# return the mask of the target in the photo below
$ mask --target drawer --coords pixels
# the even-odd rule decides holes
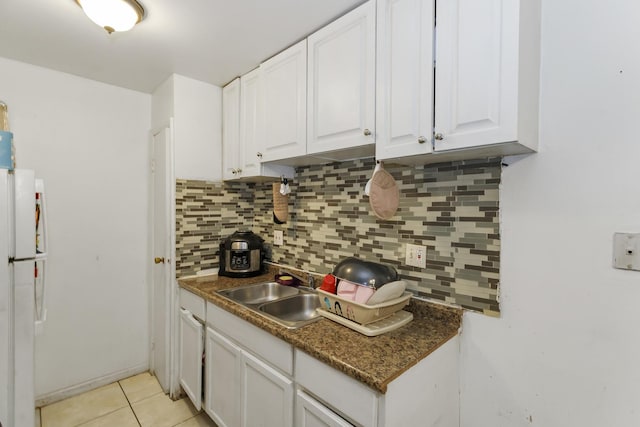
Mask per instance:
[[[207,301],[207,314],[206,321],[208,325],[229,337],[259,357],[276,367],[289,376],[293,376],[293,349],[291,345],[252,324],[221,308]]]
[[[206,304],[204,299],[180,287],[179,299],[180,303],[180,307],[190,312],[197,318],[204,321],[206,317]]]
[[[295,356],[296,360],[295,375],[296,382],[311,394],[321,400],[334,410],[359,424],[366,426],[377,426],[379,394],[358,381],[321,362],[296,348]]]

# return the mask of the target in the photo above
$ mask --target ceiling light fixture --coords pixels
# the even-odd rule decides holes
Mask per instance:
[[[115,31],[116,32],[128,31],[144,18],[144,10],[141,4],[135,0],[75,0],[80,6],[88,17],[95,23],[106,30],[110,34]]]

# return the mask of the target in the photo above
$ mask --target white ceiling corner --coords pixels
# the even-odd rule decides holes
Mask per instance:
[[[140,0],[146,11],[145,19],[131,31],[109,35],[87,18],[74,0],[2,0],[0,6],[0,56],[143,92],[150,93],[170,75],[174,73],[220,86],[255,67],[263,60],[271,56],[363,2],[358,0]]]

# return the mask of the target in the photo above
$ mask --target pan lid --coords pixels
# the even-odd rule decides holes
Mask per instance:
[[[339,279],[343,279],[356,284],[373,288],[378,288],[387,283],[398,280],[398,273],[393,267],[374,262],[367,261],[354,257],[350,257],[344,259],[337,264],[333,271],[333,275]]]

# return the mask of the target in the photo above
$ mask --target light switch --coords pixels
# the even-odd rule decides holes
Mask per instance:
[[[640,271],[640,234],[636,233],[614,233],[613,256],[613,264],[614,268]]]

